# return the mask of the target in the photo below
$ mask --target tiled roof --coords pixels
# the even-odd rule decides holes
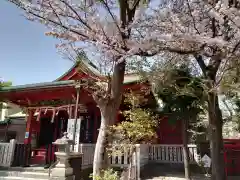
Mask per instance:
[[[32,89],[41,89],[50,88],[59,87],[70,86],[74,86],[75,81],[73,80],[68,80],[66,81],[58,81],[50,82],[38,83],[22,85],[6,87],[1,88],[0,92],[19,91],[19,90]]]
[[[19,91],[29,89],[42,89],[58,87],[73,86],[75,85],[75,81],[73,80],[68,80],[64,81],[58,81],[48,82],[38,83],[22,85],[14,86],[5,87],[1,88],[0,93],[2,92]],[[138,82],[141,80],[141,77],[136,74],[128,74],[130,75],[126,75],[124,79],[124,84],[128,84]]]

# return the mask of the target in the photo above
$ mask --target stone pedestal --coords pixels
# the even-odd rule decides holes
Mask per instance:
[[[82,155],[79,153],[71,153],[67,154],[63,152],[57,152],[55,153],[59,162],[58,163],[52,170],[51,177],[52,180],[72,180],[79,179],[81,171],[81,161]]]
[[[82,154],[78,153],[71,153],[70,157],[69,158],[69,164],[73,171],[73,174],[75,178],[75,180],[80,180],[82,175],[81,173],[82,169],[81,170],[82,166]]]
[[[51,176],[50,180],[77,180],[80,175],[81,170],[81,166],[82,162],[81,163],[82,158],[80,157],[82,157],[81,153],[70,152],[70,145],[74,144],[73,143],[73,141],[68,139],[66,133],[65,133],[64,137],[55,141],[56,142],[52,143],[58,145],[59,152],[55,152],[55,154],[57,158],[57,162],[56,166],[52,169]],[[79,164],[79,166],[75,165],[78,164]]]
[[[58,163],[52,170],[51,179],[57,179],[61,178],[61,180],[73,180],[73,169],[70,167],[69,162],[69,154],[68,154],[64,152],[56,152],[55,154],[57,158],[58,162]]]

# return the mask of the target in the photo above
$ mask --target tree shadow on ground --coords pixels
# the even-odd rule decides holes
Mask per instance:
[[[159,177],[163,178],[164,177],[184,179],[184,169],[183,164],[167,164],[155,163],[151,163],[147,165],[141,170],[141,179],[144,180],[151,179]],[[205,179],[203,173],[200,173],[200,170],[194,167],[191,168],[192,175],[194,178],[192,179]]]

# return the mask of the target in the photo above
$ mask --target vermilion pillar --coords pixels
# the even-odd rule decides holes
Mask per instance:
[[[25,135],[24,144],[30,144],[31,142],[31,137],[34,120],[34,110],[28,110],[28,114],[27,118],[26,129]]]

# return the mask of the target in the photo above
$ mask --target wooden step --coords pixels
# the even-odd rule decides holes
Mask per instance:
[[[42,155],[36,155],[32,157],[31,160],[31,164],[44,164],[45,162],[45,154],[44,156]]]

